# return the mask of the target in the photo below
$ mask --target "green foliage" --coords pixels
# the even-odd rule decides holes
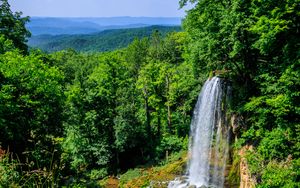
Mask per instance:
[[[5,155],[5,153],[0,156],[0,187],[19,187],[18,184],[18,182],[20,178],[20,174],[17,170],[18,164],[16,161],[10,161],[9,155],[7,152]],[[0,150],[2,153],[1,147]]]
[[[263,157],[258,153],[254,151],[247,151],[246,156],[247,162],[249,166],[249,170],[251,174],[251,175],[256,176],[258,176],[264,168],[264,162],[263,164],[264,160]]]
[[[71,167],[67,173],[74,171],[79,175],[94,169],[102,169],[109,173],[114,172],[119,168],[126,169],[141,163],[151,161],[151,156],[165,157],[165,150],[168,149],[170,153],[178,151],[185,147],[182,137],[186,137],[189,130],[189,115],[198,89],[193,87],[198,83],[193,75],[193,67],[187,63],[182,63],[181,57],[184,41],[183,34],[169,34],[166,39],[158,38],[136,40],[125,50],[106,53],[92,54],[79,54],[73,51],[64,51],[55,53],[50,56],[60,69],[65,72],[66,92],[67,99],[65,105],[66,110],[65,114],[67,118],[64,125],[65,138],[63,142],[63,160]],[[159,140],[165,132],[175,133],[177,136],[170,135],[169,139]],[[176,104],[177,98],[181,98],[181,104]],[[129,163],[125,158],[135,158]],[[156,151],[157,145],[162,149]],[[160,60],[155,58],[160,56]]]
[[[300,28],[297,24],[299,21],[299,0],[281,1],[269,1],[263,2],[259,0],[255,0],[253,2],[253,6],[252,13],[253,11],[253,16],[256,21],[250,29],[254,33],[258,34],[259,38],[253,45],[257,48],[264,54],[274,53],[274,52],[283,47],[282,44],[278,44],[277,41],[282,41],[287,42],[287,46],[294,45],[296,41],[299,41],[299,37],[297,37],[297,28]],[[288,34],[288,37],[283,35]]]
[[[188,138],[181,138],[174,135],[167,135],[163,137],[160,143],[156,148],[156,153],[160,155],[159,158],[165,157],[168,158],[170,153],[176,153],[181,151],[182,150],[187,150],[188,142]]]
[[[289,137],[289,133],[281,129],[273,129],[272,132],[266,132],[257,149],[258,149],[258,152],[262,155],[264,159],[272,159],[276,158],[279,159],[283,159],[291,153],[293,152],[290,148],[289,146],[290,144],[288,140],[290,136]]]
[[[125,173],[120,176],[120,182],[121,188],[125,183],[129,182],[129,181],[141,176],[142,174],[142,170],[140,169],[131,169],[129,170]]]
[[[52,38],[45,48],[50,51],[72,47],[79,51],[112,51],[103,53],[80,53],[73,50],[65,50],[47,55],[37,50],[27,54],[26,38],[30,35],[24,26],[29,18],[21,18],[21,13],[12,13],[6,0],[1,0],[0,14],[0,143],[5,149],[9,148],[13,155],[0,158],[0,186],[60,186],[64,185],[77,187],[96,186],[98,180],[108,175],[119,173],[143,164],[152,164],[166,157],[165,166],[144,171],[140,169],[131,170],[121,176],[121,184],[128,187],[140,187],[147,186],[151,179],[160,180],[169,180],[183,171],[186,161],[181,154],[170,156],[187,148],[189,128],[193,107],[202,83],[208,76],[221,75],[232,82],[233,94],[232,110],[245,117],[244,126],[239,128],[241,137],[239,145],[250,144],[254,146],[254,150],[246,155],[250,171],[258,180],[258,187],[299,187],[300,126],[299,122],[300,114],[299,100],[300,92],[299,0],[277,1],[238,1],[180,0],[181,7],[190,2],[196,5],[187,12],[184,24],[185,32],[169,33],[174,30],[179,31],[180,27],[156,27],[108,31],[93,35],[83,36],[59,36]],[[235,184],[238,180],[236,176],[238,160],[236,157],[230,177]],[[14,161],[12,156],[19,156],[21,166]]]
[[[297,178],[299,175],[298,169],[299,167],[299,159],[293,160],[292,159],[290,154],[286,159],[280,161],[276,160],[271,160],[269,161],[265,160],[263,156],[257,152],[253,151],[250,152],[248,152],[246,156],[249,167],[250,173],[255,177],[258,182],[258,187],[265,187],[263,188],[272,187],[298,187],[299,185],[299,181]]]
[[[299,92],[297,88],[299,87],[299,67],[298,62],[290,66],[282,72],[282,73],[277,80],[276,77],[265,74],[259,77],[262,96],[258,97],[252,98],[250,102],[245,105],[245,110],[254,114],[249,120],[249,122],[253,123],[253,127],[249,130],[257,132],[250,138],[256,140],[261,140],[260,146],[258,147],[261,152],[266,151],[264,155],[267,159],[269,157],[265,155],[270,155],[270,159],[277,158],[284,158],[289,154],[295,153],[293,154],[298,157],[299,155],[296,151],[295,147],[297,146],[295,140],[299,139],[299,132],[297,128],[299,113],[297,101],[299,100]]]
[[[152,27],[138,29],[136,36],[130,35],[131,30],[113,31],[103,33],[109,40],[120,41],[120,45],[128,44],[132,37],[137,37],[127,49],[106,53],[81,54],[71,50],[62,51],[47,55],[39,51],[31,51],[31,55],[23,56],[18,51],[20,47],[15,47],[6,37],[1,35],[1,53],[0,62],[1,79],[0,128],[6,131],[1,132],[1,145],[8,147],[17,145],[21,148],[12,147],[15,154],[22,156],[21,160],[28,162],[28,171],[24,171],[23,175],[28,179],[28,184],[36,185],[45,184],[50,186],[52,182],[70,185],[86,185],[87,180],[92,182],[110,174],[144,163],[153,162],[152,156],[164,158],[165,151],[177,152],[186,146],[186,139],[182,142],[188,133],[190,116],[195,98],[199,89],[198,83],[193,74],[193,66],[185,62],[182,55],[185,48],[186,37],[184,33],[173,33],[164,38],[167,32],[180,28],[174,27]],[[153,29],[162,31],[161,35],[157,30],[151,38],[137,39],[142,36],[149,36]],[[66,182],[57,182],[58,175],[66,178]],[[132,162],[128,162],[127,158],[133,158]],[[168,134],[168,138],[161,138]],[[95,50],[100,48],[91,47]],[[175,102],[180,99],[180,103]]]
[[[23,52],[27,53],[27,44],[26,46],[27,39],[25,38],[30,37],[30,32],[26,29],[25,24],[29,21],[29,17],[21,17],[23,13],[19,12],[13,13],[10,8],[10,6],[7,0],[1,0],[0,3],[0,37],[4,36],[4,38],[9,40],[12,41],[14,47],[17,48]],[[0,53],[2,53],[2,51],[0,46]]]
[[[0,54],[2,54],[6,52],[11,51],[15,49],[11,40],[6,39],[4,35],[0,34]]]
[[[233,187],[234,187],[240,184],[240,178],[241,180],[240,173],[240,164],[241,160],[239,155],[236,152],[233,157],[232,165],[231,166],[228,176],[228,181],[230,186]]]
[[[106,169],[104,168],[102,169],[97,170],[95,169],[91,170],[90,174],[89,175],[91,180],[97,180],[102,179],[108,175],[108,173]]]
[[[258,187],[294,187],[298,187],[300,183],[298,179],[299,175],[299,159],[292,159],[292,155],[288,155],[286,158],[278,160],[269,160],[265,158],[264,153],[260,154],[260,151],[249,151],[246,156],[249,167],[251,174],[258,182]],[[278,151],[278,155],[283,155],[283,152]],[[271,149],[271,154],[275,150]]]
[[[50,166],[49,162],[52,155],[52,151],[57,149],[54,142],[54,138],[61,135],[62,131],[61,126],[61,120],[62,105],[64,98],[61,85],[63,77],[60,71],[54,67],[50,67],[47,63],[43,62],[40,56],[23,56],[17,52],[8,52],[0,57],[0,72],[2,79],[0,89],[0,126],[3,131],[0,133],[1,137],[0,142],[5,146],[11,146],[17,143],[18,147],[11,147],[11,152],[22,152],[22,148],[28,150],[30,160],[37,161],[36,166]]]
[[[282,188],[280,187],[286,188],[295,187],[299,187],[300,183],[297,179],[298,175],[299,177],[299,172],[297,172],[299,168],[299,164],[295,164],[300,162],[299,161],[299,159],[296,161],[294,161],[294,165],[291,161],[280,162],[274,161],[269,162],[262,172],[261,182],[258,187],[261,188],[267,188],[271,187],[278,188]]]
[[[299,121],[300,117],[299,110],[299,71],[300,47],[299,28],[300,30],[299,0],[280,1],[263,1],[259,0],[245,1],[233,0],[229,1],[183,0],[179,2],[183,6],[189,2],[194,3],[194,7],[189,10],[183,25],[187,32],[188,48],[185,55],[188,61],[197,66],[196,75],[213,74],[222,70],[232,82],[233,88],[233,109],[245,118],[245,126],[240,127],[241,137],[239,144],[251,144],[256,148],[254,152],[250,153],[247,159],[250,165],[251,174],[258,178],[258,187],[297,187],[295,176],[285,177],[295,171],[291,164],[299,159]],[[288,156],[292,156],[292,162],[288,165],[284,163]],[[283,168],[282,175],[279,168]]]

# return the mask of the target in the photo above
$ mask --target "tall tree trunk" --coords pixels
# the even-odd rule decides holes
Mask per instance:
[[[144,95],[145,105],[146,117],[147,133],[150,139],[151,138],[152,138],[151,134],[151,130],[150,119],[151,118],[150,113],[149,105],[148,100],[148,96],[147,89],[145,88],[143,89]]]
[[[160,113],[161,115],[160,109],[156,112],[158,112],[157,115],[157,134],[158,138],[160,138],[161,132],[161,120]]]
[[[170,100],[169,91],[170,87],[170,83],[168,75],[166,77],[166,84],[167,100],[167,106],[168,118],[167,116],[168,122],[168,130],[170,134],[172,131],[171,116],[171,109],[170,105],[171,107]]]
[[[168,127],[170,134],[172,132],[172,128],[171,119],[171,111],[169,103],[167,107],[168,113]]]

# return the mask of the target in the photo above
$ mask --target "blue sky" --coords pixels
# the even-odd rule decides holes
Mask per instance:
[[[30,16],[53,17],[108,17],[125,16],[129,16],[136,17],[134,16],[157,17],[184,17],[186,11],[182,10],[179,10],[179,0],[9,0],[13,11],[22,11],[24,16]]]

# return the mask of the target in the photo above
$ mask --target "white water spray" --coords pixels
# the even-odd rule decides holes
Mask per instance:
[[[229,131],[226,125],[225,119],[225,115],[222,114],[222,98],[224,98],[224,93],[221,79],[217,77],[214,77],[206,81],[199,95],[197,103],[195,108],[191,125],[191,134],[189,152],[189,161],[186,180],[175,180],[169,183],[169,188],[183,188],[192,186],[197,187],[202,187],[200,186],[222,188],[224,184],[224,173],[226,165],[226,160],[228,153],[229,145],[228,147]]]

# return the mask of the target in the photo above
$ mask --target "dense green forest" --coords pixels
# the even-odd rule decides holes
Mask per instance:
[[[68,49],[72,48],[79,52],[97,52],[112,51],[118,49],[127,47],[135,39],[140,39],[151,36],[152,32],[159,31],[163,38],[168,33],[177,31],[181,31],[180,26],[149,26],[147,27],[136,28],[124,29],[118,29],[106,30],[98,33],[78,35],[44,35],[32,36],[29,40],[28,45],[34,48],[38,48],[47,52],[54,52]]]
[[[150,37],[136,39],[125,48],[105,52],[83,53],[72,49],[49,53],[45,53],[38,50],[29,50],[26,41],[30,34],[24,26],[29,19],[11,11],[7,0],[0,0],[0,167],[0,187],[59,187],[63,186],[80,187],[100,187],[99,180],[111,175],[117,176],[136,167],[157,165],[171,154],[187,150],[189,129],[193,108],[202,85],[207,78],[217,72],[222,72],[224,77],[231,81],[233,97],[230,103],[230,113],[240,117],[241,122],[235,133],[237,140],[232,143],[233,160],[239,160],[235,153],[244,146],[251,145],[254,149],[247,152],[247,159],[252,176],[257,180],[257,187],[282,187],[291,188],[300,186],[300,105],[300,0],[279,1],[197,0],[190,0],[195,6],[188,11],[183,23],[183,31],[163,35],[156,30]],[[181,0],[180,5],[185,6],[189,0]],[[149,179],[143,185],[149,185]],[[236,176],[232,181],[238,181]]]

